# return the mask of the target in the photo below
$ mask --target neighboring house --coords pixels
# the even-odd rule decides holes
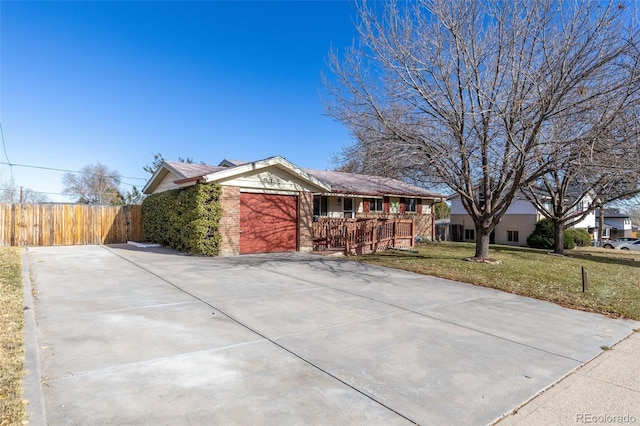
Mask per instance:
[[[527,237],[533,232],[536,223],[544,218],[544,217],[529,200],[522,196],[515,198],[490,236],[490,243],[520,246],[526,246]],[[462,241],[475,242],[475,226],[470,216],[466,212],[458,194],[447,198],[451,203],[451,241]],[[571,226],[577,229],[584,229],[593,234],[596,226],[596,217],[595,212],[590,212],[583,220]],[[590,197],[586,197],[576,206],[574,214],[579,215],[592,201]]]
[[[604,208],[604,226],[603,239],[615,239],[623,237],[634,237],[633,232],[632,219],[628,214],[620,213],[620,211],[616,209],[608,209]],[[596,231],[599,223],[598,218],[600,213],[598,209],[595,213],[596,219],[595,226]]]
[[[200,183],[219,183],[223,189],[220,198],[222,214],[219,226],[221,238],[220,255],[288,251],[311,251],[313,247],[313,220],[322,216],[342,218],[378,217],[385,218],[415,218],[417,234],[429,239],[433,239],[433,204],[445,197],[397,180],[347,173],[309,170],[304,170],[281,157],[273,157],[253,162],[224,160],[217,166],[164,161],[142,190],[146,194],[153,194]]]

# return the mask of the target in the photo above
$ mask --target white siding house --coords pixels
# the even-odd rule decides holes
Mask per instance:
[[[509,245],[526,246],[527,237],[533,232],[536,223],[544,218],[544,217],[531,202],[523,198],[515,198],[490,236],[492,243]],[[475,225],[465,210],[458,194],[448,198],[451,204],[451,240],[475,242]],[[590,234],[594,234],[596,227],[596,214],[592,211],[583,219],[571,227],[574,228],[587,230]],[[575,208],[575,215],[581,214],[583,210],[592,200],[587,197]]]
[[[604,209],[604,239],[614,239],[624,237],[634,237],[633,230],[632,220],[630,216],[613,209]],[[596,218],[596,225],[598,222],[599,210],[595,212]]]

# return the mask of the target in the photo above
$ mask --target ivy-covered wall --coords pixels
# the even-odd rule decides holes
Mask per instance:
[[[221,189],[220,184],[198,184],[188,187],[167,191],[149,196],[142,202],[142,218],[144,235],[147,240],[167,246],[179,251],[191,254],[213,256],[218,255],[220,246],[219,222],[221,215],[219,200]]]

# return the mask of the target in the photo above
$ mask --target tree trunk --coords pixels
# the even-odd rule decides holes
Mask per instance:
[[[491,231],[487,229],[476,226],[476,239],[475,258],[480,259],[489,259],[489,249],[490,235]]]
[[[599,209],[599,216],[598,221],[599,219],[598,228],[598,247],[602,247],[604,243],[603,238],[605,229],[604,228],[604,204],[600,202]]]
[[[564,254],[564,230],[563,223],[554,221],[554,253],[562,255]]]

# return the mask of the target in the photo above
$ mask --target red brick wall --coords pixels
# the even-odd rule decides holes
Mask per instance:
[[[313,194],[309,192],[300,192],[299,197],[298,238],[298,251],[303,252],[311,252],[313,249]]]
[[[219,225],[219,230],[221,237],[220,256],[238,255],[240,251],[240,188],[231,186],[222,186],[222,191],[219,200],[222,210],[222,214]]]

